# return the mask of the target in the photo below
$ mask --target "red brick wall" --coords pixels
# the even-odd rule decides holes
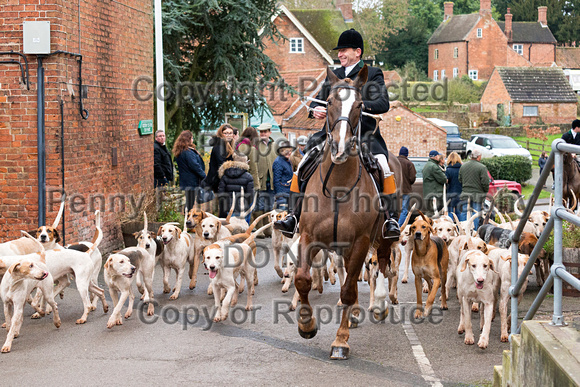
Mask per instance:
[[[531,53],[530,62],[535,66],[551,66],[555,61],[555,45],[551,44],[532,44],[531,47]]]
[[[524,125],[529,124],[537,124],[540,119],[543,123],[550,124],[570,123],[576,118],[577,104],[573,103],[548,103],[544,104],[538,103],[514,103],[512,106],[512,124],[515,125],[520,124]],[[538,106],[538,116],[534,117],[523,117],[523,106]]]
[[[428,156],[429,151],[434,149],[445,155],[446,148],[446,131],[429,122],[419,115],[414,113],[405,107],[399,102],[393,102],[389,111],[383,115],[384,119],[380,124],[380,131],[390,151],[397,155],[401,146],[406,146],[409,150],[409,156]],[[399,122],[396,117],[400,117]]]
[[[445,43],[429,45],[429,77],[433,78],[434,74],[434,70],[438,70],[438,79],[441,80],[441,76],[442,70],[445,70],[446,77],[450,79],[453,78],[453,68],[458,68],[458,77],[460,77],[467,74],[467,42],[454,42],[450,43]],[[454,59],[454,50],[456,46],[458,49],[458,57]],[[438,49],[438,59],[435,59],[435,49]]]
[[[478,70],[478,78],[481,80],[488,80],[495,66],[505,66],[507,63],[507,56],[506,51],[500,48],[507,47],[507,38],[503,32],[489,14],[479,21],[474,28],[468,35],[469,45],[469,51],[468,55],[469,65],[469,70]],[[477,38],[477,29],[482,28],[482,38]]]
[[[67,200],[66,215],[67,241],[91,239],[94,233],[94,215],[88,204],[91,197],[101,193],[107,200],[102,218],[104,240],[100,247],[106,252],[122,244],[119,221],[120,199],[114,209],[110,205],[110,198],[118,194],[134,194],[137,202],[140,193],[153,186],[153,136],[139,137],[137,129],[139,120],[153,119],[153,100],[141,102],[135,99],[131,90],[133,81],[140,75],[153,76],[153,11],[152,2],[140,0],[135,1],[105,2],[97,0],[87,0],[80,3],[81,45],[80,52],[83,56],[83,84],[88,85],[88,97],[84,101],[84,106],[91,113],[87,121],[80,118],[78,102],[78,64],[74,58],[62,54],[44,58],[45,76],[45,109],[47,203],[50,199],[50,189],[61,189],[60,154],[60,118],[59,99],[64,100],[64,118],[65,190],[70,200],[76,194],[78,203],[85,199],[85,206],[78,205],[75,211]],[[26,90],[20,82],[18,66],[0,65],[0,187],[0,242],[19,237],[19,229],[35,228],[38,222],[36,124],[37,105],[36,56],[27,55],[30,64],[31,90]],[[27,20],[49,20],[51,24],[51,51],[62,50],[78,53],[79,49],[78,5],[64,0],[56,0],[49,4],[32,0],[11,0],[0,5],[0,51],[22,51],[22,21]],[[51,224],[59,206],[47,206],[47,223]],[[118,166],[112,166],[111,156],[113,147],[117,148]]]
[[[491,116],[495,121],[497,118],[497,104],[504,103],[504,110],[505,114],[509,114],[509,103],[511,99],[505,86],[502,81],[498,72],[494,72],[489,80],[480,102],[481,102],[482,111],[487,112],[491,112]]]
[[[513,45],[508,46],[510,47],[506,47],[507,53],[507,66],[514,67],[525,67],[532,66],[532,64],[522,55],[517,54],[511,47],[513,47]]]

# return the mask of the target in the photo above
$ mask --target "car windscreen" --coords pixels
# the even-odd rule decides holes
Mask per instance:
[[[415,167],[416,171],[416,177],[417,179],[421,178],[422,179],[423,177],[422,172],[424,167],[427,162],[427,160],[411,160],[413,163]]]
[[[493,149],[494,148],[519,148],[519,146],[516,141],[511,138],[500,138],[496,139],[491,139]]]
[[[457,126],[446,126],[445,129],[447,130],[447,134],[450,135],[455,135],[459,136],[460,134]]]

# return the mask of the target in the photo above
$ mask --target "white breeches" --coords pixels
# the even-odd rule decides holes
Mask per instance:
[[[385,178],[391,175],[392,174],[390,169],[385,155],[383,154],[375,154],[374,156],[377,160],[381,166],[382,170],[383,168],[384,178]]]

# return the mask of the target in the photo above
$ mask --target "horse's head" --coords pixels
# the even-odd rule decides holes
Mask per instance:
[[[327,133],[331,148],[331,159],[334,164],[341,164],[345,162],[351,154],[355,154],[357,149],[357,137],[360,132],[361,117],[363,105],[361,90],[362,86],[366,83],[368,75],[368,69],[366,64],[360,71],[355,81],[348,79],[341,80],[328,68],[327,73],[331,89],[328,99],[327,112]]]

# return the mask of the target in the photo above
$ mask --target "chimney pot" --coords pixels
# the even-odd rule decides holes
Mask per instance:
[[[445,2],[444,5],[444,22],[453,16],[453,11],[454,3],[452,2]]]
[[[480,0],[480,11],[479,11],[481,15],[490,14],[491,14],[491,0]]]
[[[547,25],[547,6],[541,6],[539,7],[538,8],[538,22],[540,22],[543,26]]]

